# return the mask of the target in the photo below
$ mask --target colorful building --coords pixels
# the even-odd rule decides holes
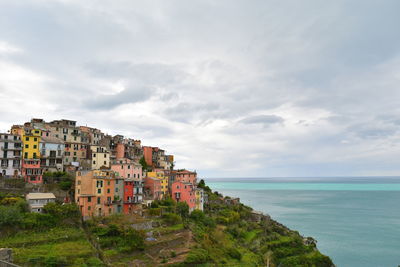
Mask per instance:
[[[22,147],[21,136],[17,135],[5,133],[0,133],[0,159],[1,163],[0,168],[0,176],[7,177],[19,177],[21,174],[21,157]]]
[[[42,134],[41,130],[37,129],[33,129],[28,133],[24,133],[22,138],[22,142],[23,146],[22,153],[23,158],[21,171],[23,176],[28,183],[42,183],[42,171],[40,167],[40,143]]]
[[[193,184],[184,182],[175,181],[172,185],[171,187],[171,191],[172,197],[176,202],[185,202],[188,204],[190,212],[196,209],[196,196],[195,187]]]
[[[168,177],[164,175],[164,172],[162,171],[155,171],[151,172],[147,172],[147,177],[155,178],[160,180],[161,184],[161,189],[163,196],[163,197],[167,196],[169,192],[168,183]]]
[[[92,152],[91,151],[92,156],[91,160],[92,160],[91,168],[92,170],[99,169],[102,167],[105,168],[110,168],[110,154],[106,147],[94,145],[90,147]]]
[[[144,177],[144,192],[146,197],[155,200],[161,200],[163,196],[163,191],[161,187],[161,180],[157,178],[150,177],[146,177],[145,179]]]
[[[195,189],[196,199],[196,209],[203,211],[204,207],[204,190],[201,188],[197,188]]]
[[[86,219],[92,216],[106,216],[117,213],[122,211],[122,199],[119,199],[115,193],[116,184],[116,180],[122,181],[117,177],[115,172],[107,170],[92,170],[90,171],[79,171],[76,173],[75,190],[75,201],[79,206],[83,217]],[[122,184],[122,182],[117,182]]]
[[[198,184],[197,183],[197,174],[196,172],[192,172],[184,169],[182,170],[177,170],[175,174],[175,181],[185,182],[190,183],[194,185]]]
[[[63,161],[65,145],[60,139],[52,137],[42,136],[40,143],[40,147],[41,159],[40,165],[44,173],[45,172],[49,171],[53,172],[58,171],[63,171]]]

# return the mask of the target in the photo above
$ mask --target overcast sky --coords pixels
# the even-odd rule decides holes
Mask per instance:
[[[162,147],[176,156],[177,166],[197,170],[202,177],[333,176],[400,175],[400,1],[340,0],[336,1],[228,0],[95,1],[85,0],[52,1],[38,0],[34,1],[0,0],[0,131],[6,131],[13,123],[22,123],[36,117],[51,120],[63,118],[77,120],[79,124],[99,128],[110,134],[120,134],[142,140],[142,144]]]

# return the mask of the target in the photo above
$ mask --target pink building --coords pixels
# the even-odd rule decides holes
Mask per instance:
[[[176,182],[173,183],[171,187],[172,197],[175,201],[180,202],[185,202],[189,205],[189,210],[192,211],[195,209],[196,205],[196,197],[194,185],[190,183],[176,181]]]
[[[197,181],[197,174],[196,172],[192,172],[187,170],[177,170],[175,174],[175,181],[183,182],[185,183],[189,183],[193,185],[196,185]]]
[[[163,194],[161,182],[161,180],[157,178],[150,177],[146,177],[144,180],[144,187],[145,195],[150,198],[156,200],[156,199],[160,200],[162,198]]]
[[[121,178],[128,179],[133,179],[138,181],[142,181],[143,178],[142,173],[142,166],[139,164],[129,159],[120,159],[113,161],[111,164],[111,168],[112,170],[117,172]]]

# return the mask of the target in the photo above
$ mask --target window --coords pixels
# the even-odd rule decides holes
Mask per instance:
[[[96,161],[93,161],[93,164],[96,164]]]
[[[98,189],[97,192],[99,194],[101,194],[101,189]]]
[[[78,194],[80,194],[80,189],[78,189]]]
[[[88,206],[88,211],[92,210],[91,209],[91,206]]]
[[[104,165],[107,165],[107,163],[108,162],[104,161]]]
[[[34,141],[37,142],[37,138],[35,136]]]
[[[96,157],[96,154],[94,152],[93,157]]]
[[[88,202],[91,202],[91,197],[88,197]]]
[[[26,143],[25,148],[29,148],[29,145],[27,144]]]
[[[110,185],[110,181],[108,181],[107,184]]]
[[[128,165],[128,169],[130,169],[130,165]]]
[[[37,158],[36,153],[33,153],[33,158],[36,159]]]
[[[29,137],[26,137],[25,140],[28,141],[29,141]]]
[[[118,192],[119,190],[120,189],[116,188],[115,191]]]
[[[107,158],[107,154],[104,154],[104,158]]]
[[[81,185],[81,181],[79,179],[77,182],[78,185]]]
[[[130,178],[130,174],[128,174],[128,178]]]
[[[33,145],[33,148],[36,149],[37,149],[37,145]]]
[[[97,204],[100,204],[101,201],[99,200],[101,200],[100,197],[97,197]]]
[[[107,193],[110,193],[110,189],[107,189]]]

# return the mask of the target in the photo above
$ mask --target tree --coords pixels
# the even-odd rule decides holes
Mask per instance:
[[[139,163],[143,166],[142,167],[143,170],[147,170],[148,169],[148,165],[144,157],[144,156],[140,159]]]
[[[188,217],[189,213],[189,207],[187,203],[185,202],[178,202],[176,206],[176,212],[184,218]]]

